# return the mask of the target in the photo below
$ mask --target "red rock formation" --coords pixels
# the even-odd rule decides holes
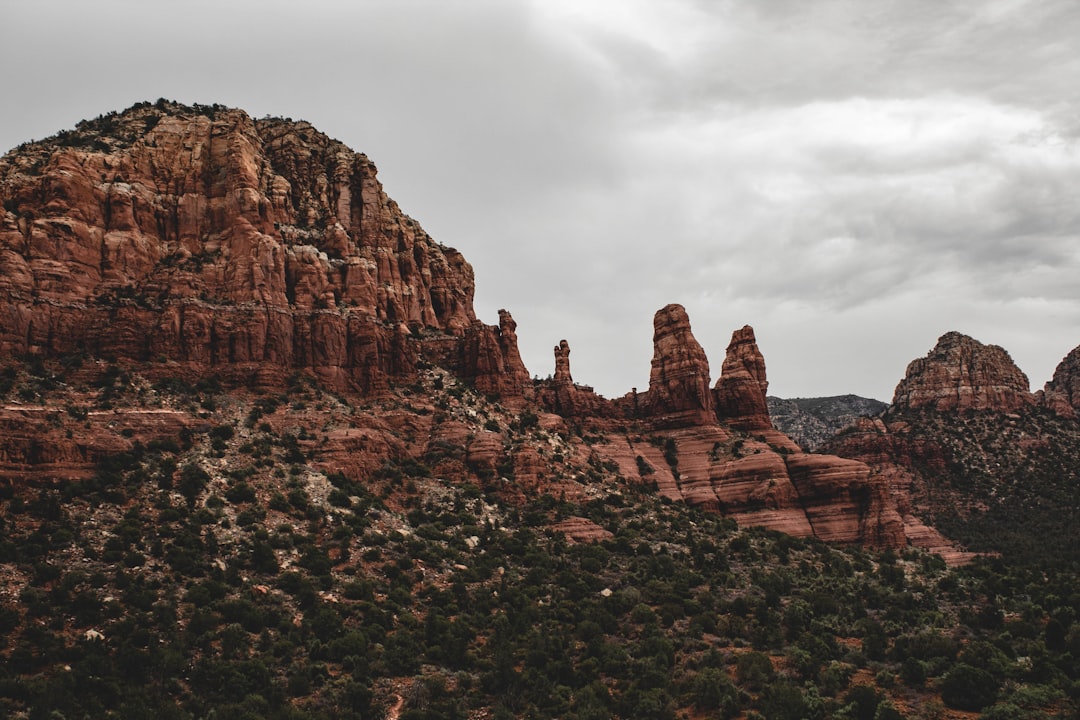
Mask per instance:
[[[659,425],[670,427],[711,424],[716,421],[712,409],[712,398],[709,388],[710,375],[707,357],[692,333],[688,316],[681,305],[669,304],[654,315],[653,356],[651,365],[649,391],[643,396],[637,397],[641,412]]]
[[[139,408],[105,409],[83,408],[86,419],[77,421],[67,414],[45,406],[25,406],[8,404],[0,407],[0,480],[35,484],[51,484],[88,479],[94,474],[96,464],[108,456],[131,450],[137,440],[145,444],[153,441],[174,440],[184,432],[199,427],[190,415],[169,409],[143,409]]]
[[[816,537],[827,541],[853,543],[857,542],[878,547],[903,547],[906,543],[902,519],[892,503],[885,484],[871,479],[869,467],[864,463],[835,456],[811,454],[798,454],[786,457],[787,468]]]
[[[733,333],[728,347],[720,376],[713,391],[713,396],[717,417],[722,421],[741,430],[767,430],[772,428],[766,400],[768,386],[764,359],[757,346],[753,329],[747,325]]]
[[[552,525],[552,530],[564,534],[570,542],[577,542],[590,543],[612,538],[613,534],[589,519],[576,516],[573,516]]]
[[[756,452],[752,454],[729,460],[718,467],[714,476],[714,489],[724,514],[733,517],[739,524],[764,527],[800,537],[813,536],[814,532],[796,491],[789,478],[784,460],[780,455],[770,452]]]
[[[570,348],[568,342],[564,339],[554,348],[555,362],[555,366],[554,381],[556,385],[572,384],[573,382],[570,370],[570,360],[569,362]]]
[[[464,362],[457,370],[463,378],[473,381],[477,389],[485,393],[511,397],[520,396],[530,384],[530,378],[520,356],[516,333],[516,323],[508,311],[499,310],[500,324],[497,329],[476,321],[466,330],[464,346]]]
[[[274,119],[254,121],[241,111],[221,108],[190,108],[162,102],[81,124],[75,134],[26,146],[0,160],[0,318],[0,352],[53,355],[81,351],[141,362],[163,358],[176,364],[169,372],[193,377],[212,370],[226,379],[278,381],[295,368],[306,368],[331,385],[368,392],[384,388],[391,378],[412,378],[424,340],[446,335],[472,347],[443,353],[456,370],[494,392],[520,392],[528,378],[517,351],[512,319],[502,319],[498,330],[478,323],[473,312],[474,279],[471,267],[457,251],[437,244],[384,194],[372,162],[303,123]],[[503,353],[495,360],[475,357],[476,347]]]
[[[555,375],[537,387],[536,398],[539,403],[551,412],[566,418],[582,420],[613,417],[621,414],[614,403],[596,394],[592,387],[579,385],[573,382],[569,362],[570,346],[564,338],[554,349],[555,361]],[[632,417],[632,413],[624,413]]]
[[[1008,353],[999,346],[983,344],[969,337],[956,332],[950,332],[940,337],[937,344],[925,358],[916,359],[909,364],[905,376],[895,390],[893,406],[899,410],[927,408],[943,411],[986,410],[1001,412],[1014,412],[1035,403],[1026,375],[1013,363]]]
[[[681,305],[668,305],[655,314],[649,391],[610,402],[572,380],[567,341],[555,347],[555,375],[535,388],[521,359],[511,313],[500,310],[498,327],[484,324],[473,313],[473,270],[459,253],[436,243],[383,192],[371,162],[302,122],[252,119],[237,109],[185,107],[163,102],[83,124],[74,135],[30,145],[0,160],[0,353],[53,357],[76,352],[115,359],[148,379],[217,376],[225,383],[284,388],[296,369],[343,393],[387,394],[337,424],[306,417],[300,427],[323,429],[301,441],[318,469],[363,481],[390,482],[406,471],[485,484],[509,497],[526,498],[556,489],[566,497],[585,496],[602,473],[654,487],[661,496],[729,514],[742,523],[848,542],[899,543],[889,509],[859,463],[802,454],[791,440],[771,427],[767,409],[765,364],[749,326],[733,333],[719,381],[711,391],[709,364]],[[16,475],[67,477],[90,471],[97,452],[124,450],[130,437],[100,432],[92,440],[63,437],[20,411],[6,415],[0,465]],[[508,409],[537,411],[538,421],[507,435]],[[295,433],[296,414],[263,418],[278,432]],[[442,389],[445,380],[455,389],[425,405],[415,388]],[[130,438],[155,438],[155,429],[140,419]],[[457,380],[500,402],[478,413],[482,401]]]
[[[1046,383],[1043,393],[1042,404],[1063,417],[1076,418],[1080,409],[1080,345],[1071,351],[1058,365],[1051,380]]]
[[[467,442],[466,461],[471,468],[483,477],[493,477],[497,467],[503,456],[503,444],[502,437],[499,433],[484,431],[477,434]]]

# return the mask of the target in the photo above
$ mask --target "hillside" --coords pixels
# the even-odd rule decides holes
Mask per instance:
[[[213,707],[220,717],[329,717],[344,711],[367,717],[400,706],[404,717],[673,717],[684,711],[728,718],[753,708],[768,717],[842,716],[846,706],[916,717],[945,698],[959,708],[997,696],[1023,707],[1064,709],[1071,617],[1058,588],[1075,577],[1056,571],[1032,585],[1031,572],[980,566],[949,571],[939,558],[913,551],[884,555],[753,529],[663,497],[641,484],[604,480],[599,466],[574,498],[539,490],[517,499],[503,489],[506,477],[483,484],[445,482],[439,469],[468,460],[459,445],[433,446],[421,459],[380,464],[363,483],[319,469],[341,436],[370,439],[356,424],[431,413],[505,426],[517,442],[560,451],[562,438],[438,372],[376,401],[354,403],[300,380],[280,395],[152,383],[135,374],[122,374],[106,387],[85,387],[53,373],[42,420],[66,435],[106,421],[123,440],[133,413],[156,416],[162,436],[101,457],[84,481],[5,485],[2,618],[8,639],[0,677],[7,714],[45,712],[202,717]],[[983,696],[956,695],[962,667],[982,670]],[[33,365],[16,374],[16,384],[46,374]],[[1041,628],[1049,617],[1062,624],[1061,638]]]
[[[1031,563],[1059,562],[1072,567],[1080,558],[1080,428],[1074,407],[1054,389],[1070,387],[1075,372],[1074,351],[1063,361],[1044,392],[1030,393],[1028,382],[1003,349],[985,345],[958,333],[947,333],[928,355],[911,363],[888,411],[876,420],[863,419],[824,444],[822,449],[869,463],[874,476],[886,482],[901,501],[901,512],[913,512],[942,532],[978,552],[999,553],[1008,558]]]
[[[385,194],[370,161],[304,123],[160,100],[98,118],[0,158],[0,575],[0,713],[9,717],[338,718],[960,717],[991,705],[999,718],[1076,714],[1077,566],[1053,552],[971,559],[924,522],[921,486],[881,471],[882,450],[861,460],[802,451],[769,417],[765,360],[749,326],[734,330],[716,380],[684,308],[672,303],[655,312],[649,389],[608,400],[572,378],[567,342],[555,344],[551,379],[532,381],[517,351],[517,324],[506,310],[492,326],[475,317],[473,271],[460,253],[433,240]],[[1077,423],[1024,398],[1040,426],[1019,418],[1011,444]],[[1054,402],[1068,404],[1069,378],[1061,376]],[[1073,456],[1063,445],[1040,473]],[[953,397],[945,392],[910,392],[911,399]],[[972,374],[940,372],[936,381]]]

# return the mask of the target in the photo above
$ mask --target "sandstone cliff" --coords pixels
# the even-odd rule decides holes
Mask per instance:
[[[436,243],[384,193],[372,162],[304,123],[277,119],[254,120],[238,109],[186,107],[161,101],[80,124],[76,131],[23,147],[0,160],[0,318],[0,352],[52,355],[79,353],[157,363],[163,373],[193,377],[212,372],[237,381],[278,383],[294,369],[307,369],[331,386],[368,392],[384,389],[389,379],[414,377],[419,358],[428,354],[491,392],[520,393],[528,377],[517,351],[513,323],[506,317],[497,329],[478,322],[473,311],[474,272],[459,252]]]
[[[894,391],[893,406],[898,409],[912,410],[927,408],[941,411],[990,410],[1001,412],[1012,412],[1033,405],[1035,401],[1026,375],[1015,365],[1007,352],[999,346],[983,344],[965,335],[955,332],[949,332],[942,336],[925,358],[916,359],[909,364],[905,376]]]

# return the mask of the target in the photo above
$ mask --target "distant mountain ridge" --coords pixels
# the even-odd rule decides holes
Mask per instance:
[[[890,406],[884,402],[851,394],[811,398],[792,398],[788,399],[772,396],[767,397],[769,414],[775,427],[793,439],[805,450],[813,452],[836,433],[852,424],[859,418],[879,415]]]

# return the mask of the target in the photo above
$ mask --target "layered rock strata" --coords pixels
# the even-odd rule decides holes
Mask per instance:
[[[1014,363],[1006,351],[997,345],[985,345],[970,337],[956,332],[950,332],[940,337],[936,345],[925,357],[912,361],[894,393],[893,406],[900,410],[914,410],[925,408],[942,411],[987,410],[1002,412],[1014,412],[1034,404],[1036,398],[1031,394],[1028,378]]]
[[[369,392],[384,389],[390,379],[414,377],[419,356],[430,353],[489,391],[520,393],[529,377],[517,351],[512,321],[502,318],[498,329],[478,322],[473,311],[473,270],[458,251],[437,244],[385,194],[370,161],[302,122],[273,119],[255,121],[240,110],[184,106],[160,102],[81,124],[75,132],[23,148],[0,159],[0,352],[56,355],[80,352],[159,365],[162,374],[196,376],[212,373],[242,382],[278,382],[294,369],[306,369],[331,386]]]
[[[768,385],[764,359],[757,345],[753,329],[749,325],[734,331],[727,349],[721,373],[713,392],[716,413],[719,419],[736,428],[749,431],[772,429],[766,397]]]
[[[668,304],[654,315],[653,353],[648,391],[637,399],[639,411],[662,425],[673,427],[708,424],[714,421],[711,392],[709,388],[710,376],[708,360],[701,346],[693,335],[687,313],[680,304]]]

